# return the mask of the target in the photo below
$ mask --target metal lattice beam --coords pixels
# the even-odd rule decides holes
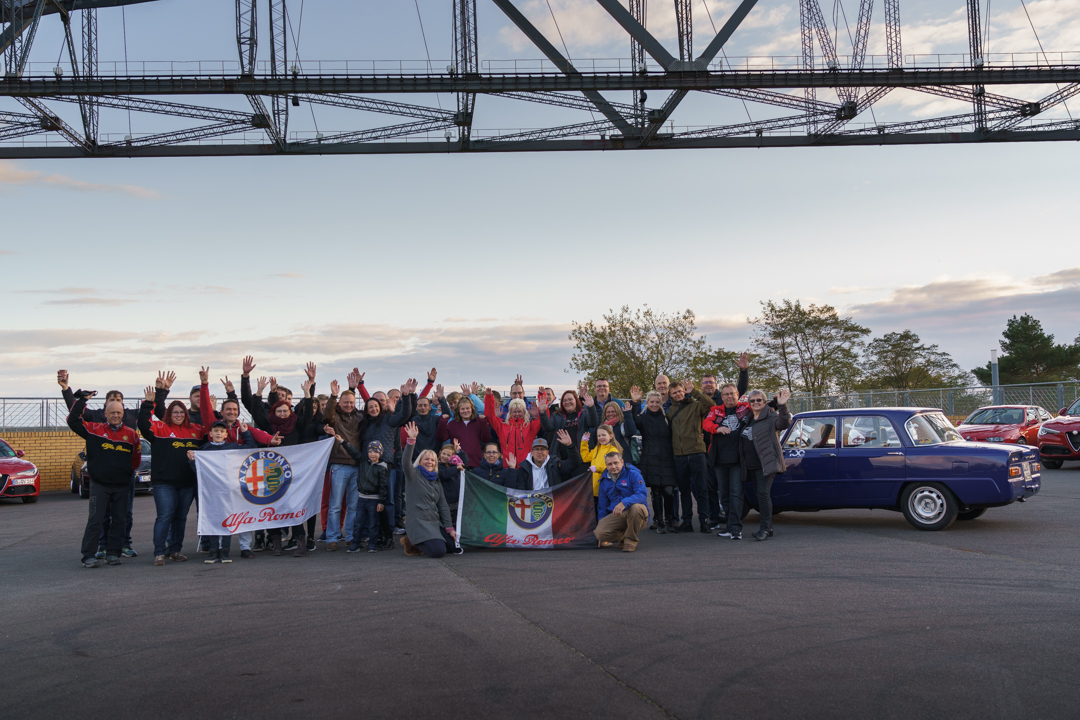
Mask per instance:
[[[454,0],[453,9],[453,33],[455,65],[455,72],[474,75],[479,73],[479,63],[476,6],[475,0]],[[457,93],[457,113],[455,121],[459,128],[459,141],[467,147],[470,140],[476,97],[476,93]]]

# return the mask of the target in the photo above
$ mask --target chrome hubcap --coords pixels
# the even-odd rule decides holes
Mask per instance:
[[[946,501],[943,495],[936,489],[932,487],[919,487],[911,495],[909,501],[909,509],[914,518],[925,524],[932,524],[940,520],[946,512]]]

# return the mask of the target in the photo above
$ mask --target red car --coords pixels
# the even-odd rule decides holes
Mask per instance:
[[[1053,417],[1045,410],[1037,406],[1011,405],[981,407],[967,417],[957,428],[963,438],[970,441],[996,442],[1035,446],[1040,427]]]
[[[1076,400],[1070,407],[1061,409],[1059,416],[1043,424],[1038,433],[1038,445],[1044,466],[1049,469],[1060,469],[1065,460],[1080,461],[1080,400]]]
[[[22,450],[15,450],[4,441],[0,439],[0,498],[21,498],[23,503],[37,503],[40,486],[40,481],[38,469],[34,464],[22,459],[24,454]]]

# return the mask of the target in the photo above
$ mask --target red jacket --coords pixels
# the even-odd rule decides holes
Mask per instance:
[[[215,421],[214,410],[210,405],[208,385],[203,383],[200,390],[200,411],[203,427],[208,437],[212,425]],[[273,436],[251,425],[248,428],[257,444],[268,447]],[[228,428],[228,436],[227,441],[243,445],[245,441],[239,434],[239,422]]]
[[[493,394],[489,392],[485,396],[484,400],[485,408],[485,417],[499,440],[503,455],[507,457],[510,453],[514,454],[517,461],[522,462],[531,450],[533,441],[541,430],[541,424],[539,418],[534,418],[530,422],[503,420],[499,417]]]

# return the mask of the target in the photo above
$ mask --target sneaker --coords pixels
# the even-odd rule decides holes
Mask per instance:
[[[378,552],[377,548],[373,547],[369,547],[367,552],[370,553],[376,553]]]
[[[658,528],[658,524],[654,521],[654,522],[650,523],[648,527],[649,530],[655,530]]]
[[[297,540],[290,538],[290,540],[283,546],[283,550],[286,551],[295,550],[298,546]]]
[[[87,558],[82,561],[83,566],[87,568],[96,568],[100,566],[100,561],[95,557]]]
[[[687,520],[681,523],[675,528],[674,532],[679,533],[692,533],[693,531],[692,521]]]
[[[229,555],[229,550],[225,550],[221,550],[219,555],[221,563],[225,564],[233,562]]]
[[[699,531],[704,534],[708,534],[714,531],[708,527],[708,522],[701,524]]]
[[[338,543],[336,542],[328,542],[327,547],[327,551],[336,551],[338,548]]]
[[[165,555],[159,555],[155,557],[153,564],[155,566],[165,566]]]
[[[731,539],[736,534],[729,530],[725,530],[725,531],[716,533],[719,537]]]
[[[103,548],[99,548],[96,552],[94,556],[97,559],[104,559],[106,556],[106,550]]]
[[[758,531],[751,536],[756,540],[761,541],[766,540],[770,536],[768,531],[763,530]]]
[[[775,532],[771,529],[770,529],[766,531],[768,537],[773,537],[774,533]]]
[[[361,547],[354,545],[350,545],[350,546],[346,551],[346,553],[353,554],[353,553],[357,553],[361,551]]]
[[[318,539],[319,542],[325,542],[326,540],[326,534],[327,533],[323,532]]]
[[[108,555],[106,558],[106,564],[116,566],[122,564],[118,556],[112,555]]]
[[[307,550],[309,553],[316,551],[316,541],[312,538],[309,537],[307,541]]]
[[[710,525],[709,529],[714,532],[720,530],[721,526],[719,523],[710,523]]]
[[[403,535],[407,532],[406,531],[403,527],[395,527],[393,531],[394,536],[395,535]]]
[[[662,523],[658,523],[656,529],[656,534],[667,534],[669,531],[668,527]]]
[[[127,558],[133,558],[138,556],[138,554],[132,547],[128,546],[122,549],[122,555]]]
[[[208,557],[204,560],[204,564],[214,564],[220,561],[219,550],[215,549],[210,549],[212,550],[208,550]]]
[[[241,551],[240,557],[243,559],[254,559],[255,557],[251,550],[247,549]]]
[[[263,539],[256,537],[253,541],[252,548],[251,548],[254,552],[258,552],[265,551],[266,547]]]
[[[737,533],[732,533],[731,538],[733,540],[741,540],[742,536],[741,532],[735,532]]]
[[[181,562],[186,561],[189,559],[179,552],[175,552],[167,556],[168,559],[177,562]]]

